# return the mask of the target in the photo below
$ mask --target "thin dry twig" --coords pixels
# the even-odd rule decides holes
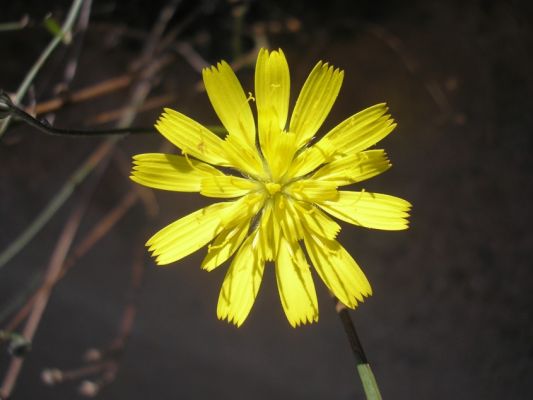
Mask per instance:
[[[45,289],[39,291],[36,297],[22,333],[23,337],[31,343],[42,317],[50,296],[53,284],[52,283],[57,281],[63,264],[79,226],[87,205],[87,201],[82,201],[75,209],[72,213],[63,229],[49,262],[43,285]],[[8,369],[0,391],[0,398],[7,399],[11,394],[15,385],[24,360],[23,358],[13,358]]]
[[[63,278],[67,271],[76,264],[76,262],[91,250],[97,242],[103,238],[127,212],[136,202],[138,198],[138,194],[132,190],[125,195],[119,203],[104,216],[80,241],[74,248],[62,265],[61,271],[54,280],[45,281],[27,301],[24,305],[6,325],[5,330],[10,332],[15,330],[29,314],[33,307],[41,292],[49,291],[58,281]]]
[[[130,85],[134,78],[134,74],[126,74],[117,77],[111,78],[73,92],[65,96],[55,98],[38,103],[35,105],[34,110],[35,115],[38,115],[56,111],[66,104],[72,104],[81,102],[99,97],[127,87]],[[33,110],[25,109],[25,111],[29,113]]]
[[[55,36],[41,54],[30,70],[26,75],[23,81],[20,85],[13,99],[16,105],[21,101],[36,76],[46,61],[55,49],[62,41],[63,37],[67,34],[71,32],[72,27],[79,13],[83,0],[74,0],[69,11],[61,30],[61,34]],[[0,137],[2,136],[9,125],[11,118],[7,118],[0,123]]]
[[[102,143],[68,179],[60,190],[53,197],[43,210],[25,230],[0,254],[0,269],[4,267],[19,251],[23,249],[55,214],[71,195],[74,191],[94,169],[94,168],[108,156],[112,149],[117,138],[114,137]]]
[[[78,207],[72,217],[66,225],[56,248],[52,256],[43,286],[48,288],[44,290],[39,290],[22,335],[30,341],[33,337],[46,307],[53,286],[60,276],[67,252],[82,215],[81,208]],[[119,128],[128,126],[133,122],[138,108],[143,104],[151,89],[151,79],[159,69],[158,63],[151,61],[141,73],[140,80],[136,85],[129,105],[117,125]],[[164,11],[160,15],[144,48],[143,55],[148,60],[152,60],[157,43],[172,15],[169,15],[169,8],[165,7]],[[1,398],[8,398],[12,392],[22,366],[22,358],[13,358],[8,369],[0,394]],[[72,185],[66,185],[71,192],[61,197],[62,201],[52,211],[45,209],[47,219],[42,220],[40,228],[33,225],[32,234],[25,236],[26,244],[33,236],[66,200],[73,191]],[[112,137],[102,144],[98,153],[102,159],[108,159],[118,138]],[[104,375],[104,380],[111,381],[115,375],[111,369]],[[88,175],[95,167],[82,169],[83,174],[77,183]],[[179,3],[175,0],[169,3],[174,6],[172,14]],[[10,256],[12,256],[25,245],[18,242],[19,248]],[[81,173],[79,168],[72,177],[79,177]],[[136,192],[132,192],[132,200],[128,200],[133,203],[134,197],[138,196]],[[92,155],[89,161],[94,161]],[[125,326],[129,325],[124,321]],[[148,53],[147,48],[151,49]]]
[[[172,103],[179,97],[175,94],[166,94],[159,96],[153,97],[149,99],[139,108],[138,112],[141,113],[155,109],[160,108],[164,106]],[[100,113],[94,116],[89,119],[84,123],[88,125],[93,125],[104,124],[116,121],[124,112],[126,108],[120,108]]]
[[[91,397],[98,393],[103,387],[113,382],[117,374],[125,347],[132,331],[137,310],[139,295],[143,280],[144,270],[144,250],[139,248],[132,263],[128,293],[128,299],[121,316],[116,335],[107,347],[102,349],[94,348],[88,349],[84,356],[85,365],[77,368],[68,370],[50,369],[45,369],[42,373],[42,379],[46,384],[50,386],[69,381],[85,378],[81,383],[79,387],[80,393],[86,396]]]

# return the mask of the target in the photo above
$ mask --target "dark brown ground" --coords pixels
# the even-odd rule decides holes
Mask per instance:
[[[414,203],[411,229],[404,232],[379,232],[344,226],[340,238],[363,268],[373,285],[374,295],[352,313],[385,399],[528,399],[533,397],[532,251],[533,239],[531,232],[533,187],[531,183],[533,138],[531,11],[516,2],[421,2],[410,7],[330,2],[330,11],[306,8],[303,2],[267,6],[253,3],[249,22],[293,16],[303,20],[301,32],[270,33],[271,48],[283,47],[292,70],[293,99],[315,61],[323,59],[345,69],[345,83],[325,128],[363,108],[386,100],[400,126],[380,145],[387,149],[395,167],[361,187],[403,197]],[[204,250],[165,269],[148,262],[136,323],[116,381],[101,392],[100,399],[351,399],[363,397],[346,339],[323,284],[319,284],[320,323],[293,330],[287,323],[279,301],[272,267],[268,269],[256,304],[241,330],[215,319],[216,301],[226,267],[208,274],[199,269]],[[87,348],[105,346],[114,336],[127,294],[130,266],[138,248],[150,233],[206,203],[199,195],[156,192],[161,208],[158,218],[149,220],[139,205],[77,265],[56,288],[28,356],[14,399],[72,399],[79,381],[51,388],[41,384],[40,373],[45,367],[77,368]],[[29,223],[99,140],[49,137],[21,126],[7,133],[0,143],[0,248],[4,248]],[[0,305],[6,306],[45,265],[69,211],[80,197],[79,193],[21,254],[0,271]],[[138,52],[136,41],[120,41],[112,47],[94,27],[87,36],[74,89],[123,73]],[[36,27],[28,32],[0,33],[0,87],[13,91],[48,38]],[[191,87],[200,77],[179,57],[156,86],[156,93],[176,92],[177,99],[172,106],[207,124],[217,122],[205,96]],[[113,162],[95,193],[80,236],[120,199],[130,185]],[[57,115],[56,125],[78,127],[99,112],[120,107],[127,97],[127,91],[87,104],[70,106]],[[208,32],[212,43],[201,50],[210,63],[228,55],[227,13],[222,12],[196,31]],[[37,80],[37,95],[46,99],[61,74],[62,54],[60,50]],[[119,146],[127,155],[158,150],[160,137],[130,137]],[[132,11],[147,5],[134,1],[122,20],[145,31],[157,13],[153,9],[142,18]],[[246,90],[252,91],[252,69],[239,72]],[[137,123],[151,125],[160,111],[143,114]],[[8,21],[33,8],[13,5]],[[102,15],[95,22],[121,21],[121,15]],[[2,355],[0,369],[2,373],[10,358]],[[40,5],[32,15],[38,19]]]

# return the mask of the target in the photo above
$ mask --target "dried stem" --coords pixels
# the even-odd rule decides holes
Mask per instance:
[[[18,244],[8,254],[8,258],[2,253],[4,264],[28,242],[51,217],[70,195],[75,185],[80,183],[94,168],[99,163],[94,163],[94,153],[86,163],[73,174],[65,186],[59,192],[62,196],[56,195],[53,200],[54,207],[45,209],[45,217],[37,219],[41,222],[36,227],[34,222],[30,228],[30,233],[22,234],[24,241],[18,240]],[[45,285],[50,286],[50,282],[56,282],[60,274],[69,248],[82,216],[82,209],[78,206],[65,227],[52,256],[45,280]],[[141,74],[140,80],[136,85],[127,109],[118,123],[116,128],[124,128],[131,125],[139,108],[145,100],[151,88],[151,79],[158,69],[158,63],[150,62]],[[152,60],[156,46],[166,26],[177,7],[178,1],[169,2],[173,7],[169,16],[169,8],[165,7],[144,47],[143,56],[148,60]],[[45,290],[37,297],[23,332],[23,336],[31,340],[39,324],[50,295],[50,290]],[[22,366],[22,358],[14,358],[10,365],[0,393],[0,398],[8,398],[11,394]],[[96,153],[100,156],[100,161],[108,158],[117,140],[116,136],[108,139],[98,148]],[[114,376],[113,372],[109,369],[108,377]]]
[[[43,210],[33,221],[0,255],[0,269],[2,269],[19,251],[23,249],[44,226],[56,213],[76,189],[94,169],[111,151],[117,138],[113,137],[102,143],[72,175],[67,180],[63,186],[54,196]]]
[[[127,74],[112,78],[109,79],[71,93],[66,96],[55,98],[36,104],[34,109],[35,115],[43,114],[57,110],[68,103],[76,103],[81,102],[101,96],[124,88],[129,86],[133,79],[133,75]],[[27,108],[25,112],[31,112]]]
[[[83,130],[73,129],[63,129],[54,127],[47,123],[41,121],[35,118],[20,108],[14,105],[7,94],[0,92],[0,99],[2,107],[2,117],[6,116],[13,117],[20,120],[42,132],[52,135],[57,135],[75,137],[85,136],[88,137],[97,137],[101,135],[107,136],[112,135],[139,134],[150,134],[154,132],[153,127],[134,127],[107,129],[87,129]]]
[[[87,205],[87,201],[82,201],[75,209],[70,216],[67,223],[64,227],[49,262],[43,285],[47,289],[39,291],[25,325],[22,334],[25,339],[31,342],[34,336],[48,302],[51,292],[52,287],[51,283],[56,281],[61,271],[62,266],[79,226]],[[8,399],[11,394],[15,385],[24,360],[23,358],[12,358],[0,391],[0,398]]]
[[[84,0],[83,4],[80,11],[78,21],[76,28],[76,39],[72,48],[72,54],[66,63],[63,80],[57,87],[59,91],[64,93],[68,91],[71,83],[75,76],[85,36],[89,22],[93,0]]]
[[[61,29],[61,34],[54,37],[45,49],[27,74],[17,91],[14,97],[15,104],[18,104],[22,99],[36,76],[48,58],[59,44],[61,43],[65,35],[71,32],[72,27],[79,13],[83,0],[74,0],[69,11],[65,21]],[[10,123],[10,118],[8,118],[0,123],[0,136],[1,138]]]
[[[97,165],[108,157],[118,141],[123,135],[118,136],[112,136],[99,146],[95,152],[71,175],[61,189],[57,192],[49,203],[45,208],[37,217],[0,255],[0,270],[13,257],[29,243],[29,242],[55,214],[71,195],[76,187],[83,182],[85,178],[89,175]],[[148,95],[151,88],[151,78],[158,72],[160,68],[166,65],[169,61],[168,56],[161,59],[157,59],[148,65],[145,70],[141,73],[140,78],[131,97],[131,100],[122,117],[116,125],[116,129],[128,129],[135,117],[137,111],[142,105]]]
[[[42,286],[38,288],[36,292],[28,299],[24,305],[5,327],[6,331],[14,331],[21,322],[27,317],[31,310],[33,305],[41,292],[50,290],[66,273],[77,261],[93,248],[96,243],[108,233],[112,228],[126,213],[137,201],[138,197],[137,192],[129,191],[120,202],[97,223],[75,247],[63,264],[60,272],[54,281],[45,281]]]
[[[0,32],[4,32],[8,31],[19,30],[23,29],[27,26],[30,21],[29,16],[26,14],[22,16],[22,18],[18,21],[12,22],[8,22],[0,23]]]
[[[118,333],[112,343],[111,348],[115,350],[123,349],[131,333],[137,311],[138,297],[143,282],[144,272],[144,260],[145,250],[143,246],[140,246],[137,251],[132,265],[129,289],[129,299],[123,312],[119,327]]]
[[[177,97],[175,93],[159,96],[153,97],[149,99],[139,108],[138,112],[140,113],[165,106],[175,101]],[[125,108],[113,109],[115,110],[106,111],[95,116],[90,118],[87,123],[91,125],[96,124],[104,124],[115,121],[124,113]],[[143,131],[138,133],[144,133],[155,132],[154,128],[143,128]]]

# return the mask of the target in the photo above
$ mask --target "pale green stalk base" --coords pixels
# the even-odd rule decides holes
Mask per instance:
[[[376,380],[369,364],[367,363],[365,364],[361,364],[357,365],[357,370],[359,374],[364,390],[367,400],[381,400],[382,398]]]

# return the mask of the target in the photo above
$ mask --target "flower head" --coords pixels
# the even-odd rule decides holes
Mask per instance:
[[[259,51],[255,73],[255,98],[246,95],[230,66],[224,61],[203,71],[203,80],[212,106],[228,133],[224,139],[177,111],[166,109],[155,125],[161,134],[180,149],[183,155],[151,153],[135,156],[131,180],[153,188],[184,192],[198,192],[205,196],[225,199],[190,214],[170,224],[151,237],[146,244],[159,265],[176,262],[208,244],[208,250],[201,268],[211,271],[232,257],[231,264],[223,282],[218,303],[217,316],[240,326],[248,316],[259,290],[266,262],[274,262],[281,303],[291,326],[319,320],[317,298],[310,268],[310,263],[331,292],[346,306],[353,308],[372,292],[369,282],[355,261],[336,239],[340,227],[331,216],[358,226],[389,230],[407,229],[410,203],[397,197],[363,191],[343,191],[340,187],[363,181],[387,170],[391,166],[384,150],[368,148],[389,134],[397,126],[389,116],[386,104],[378,104],[349,117],[315,142],[311,142],[331,109],[342,84],[344,72],[320,61],[311,72],[301,91],[289,121],[288,117],[290,85],[289,69],[283,51]],[[257,109],[257,127],[250,104],[254,99]]]

